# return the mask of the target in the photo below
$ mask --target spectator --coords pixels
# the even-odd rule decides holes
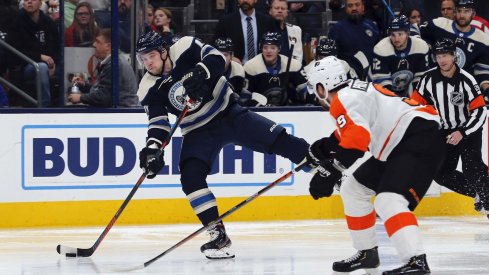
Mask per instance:
[[[365,6],[363,0],[346,0],[346,10],[347,18],[340,21],[331,28],[328,35],[329,38],[335,40],[339,51],[338,54],[338,58],[343,60],[352,65],[360,79],[365,79],[366,73],[372,61],[373,55],[373,48],[380,38],[379,30],[375,24],[370,20],[365,18]],[[356,67],[354,64],[362,64]]]
[[[286,22],[288,15],[288,8],[286,0],[271,0],[269,14],[280,23],[280,32],[282,39],[281,49],[280,53],[286,56],[290,56],[290,49],[293,44],[294,46],[292,57],[302,63],[303,61],[302,36],[302,29],[298,26],[287,23]]]
[[[130,37],[131,39],[131,14],[132,0],[118,0],[119,25],[120,48],[123,52],[128,53],[130,52],[131,42]]]
[[[79,2],[79,0],[65,0],[64,3],[64,26],[66,29],[70,27],[72,25],[75,15],[75,10]]]
[[[0,0],[0,39],[7,40],[8,32],[11,28],[11,24],[13,20],[17,15],[18,11],[16,0]],[[4,47],[0,46],[0,60],[2,60],[0,63],[0,77],[6,72],[7,68],[7,63],[4,61],[7,60],[7,55],[8,51],[5,50]]]
[[[288,74],[287,69],[288,57],[279,54],[281,43],[281,39],[280,34],[273,32],[269,32],[264,34],[260,42],[262,54],[256,56],[244,65],[245,72],[245,76],[248,82],[248,89],[252,94],[257,93],[261,94],[267,98],[267,105],[274,106],[281,106],[294,104],[314,103],[314,96],[308,93],[307,86],[307,81],[304,76],[301,63],[294,59],[291,60]]]
[[[153,6],[152,5],[148,5],[146,9],[146,13],[145,28],[145,32],[149,32],[151,29],[152,24],[153,26],[154,16],[154,12],[155,10]]]
[[[47,107],[51,105],[51,93],[50,86],[54,78],[57,65],[59,61],[59,36],[57,27],[53,20],[40,11],[41,4],[41,0],[28,0],[23,2],[23,6],[11,27],[7,40],[12,46],[39,64],[41,83],[41,107]],[[34,66],[17,57],[13,57],[9,62],[12,72],[19,72],[23,77],[23,81],[32,81],[36,78]],[[20,105],[24,105],[24,102],[19,102]],[[37,95],[30,95],[35,97]]]
[[[441,11],[441,16],[448,19],[453,20],[455,19],[455,1],[457,0],[441,0],[441,6],[440,13]]]
[[[257,0],[238,0],[239,11],[227,15],[220,19],[217,25],[214,40],[220,37],[228,37],[232,39],[233,43],[233,52],[235,57],[243,64],[255,56],[259,51],[258,43],[258,38],[261,38],[265,32],[278,30],[278,27],[276,21],[268,15],[256,12],[254,7]]]
[[[418,37],[409,37],[410,24],[406,16],[403,15],[394,17],[388,28],[389,36],[377,43],[374,49],[374,56],[372,64],[370,68],[370,78],[374,84],[378,84],[394,92],[398,95],[404,97],[409,97],[419,81],[421,77],[429,68],[429,47],[427,43]]]
[[[401,12],[401,14],[405,15],[408,19],[410,24],[412,25],[415,24],[419,26],[421,24],[422,20],[422,15],[420,10],[414,7],[408,7],[410,8],[403,9]]]
[[[233,57],[233,41],[229,38],[217,38],[214,43],[214,47],[224,55],[226,61],[224,75],[229,82],[232,87],[232,90],[236,93],[240,95],[243,88],[244,87],[245,75],[244,69],[242,65],[232,59]]]
[[[483,91],[485,97],[489,96],[489,37],[480,30],[473,27],[470,24],[475,14],[473,0],[457,0],[456,5],[454,21],[442,17],[431,20],[424,23],[420,26],[421,36],[427,43],[433,45],[435,42],[444,38],[448,38],[455,41],[457,56],[457,65],[475,77]]]
[[[71,26],[66,30],[65,35],[65,47],[91,47],[99,30],[96,24],[92,8],[90,4],[86,2],[83,2],[78,4],[75,10],[75,18]]]
[[[316,53],[315,60],[311,61],[304,69],[307,75],[308,71],[309,72],[316,62],[326,57],[331,56],[337,57],[338,50],[335,41],[326,37],[322,37],[319,41],[316,49]],[[343,60],[338,59],[342,64],[347,75],[349,79],[359,79],[355,71],[348,63]]]
[[[175,25],[173,22],[173,18],[172,14],[170,10],[162,7],[160,7],[155,10],[153,24],[151,25],[151,29],[159,34],[163,37],[170,36],[175,33]]]
[[[98,71],[98,77],[93,86],[87,83],[80,77],[73,77],[72,83],[78,85],[83,93],[71,94],[67,97],[72,104],[82,103],[92,107],[110,107],[113,105],[112,98],[112,83],[111,44],[111,33],[110,29],[102,29],[96,37],[93,47],[95,48],[95,56],[100,61]],[[120,81],[119,102],[118,106],[123,107],[133,107],[138,105],[138,100],[136,95],[137,89],[137,81],[134,73],[128,62],[123,58],[119,57],[119,77]]]

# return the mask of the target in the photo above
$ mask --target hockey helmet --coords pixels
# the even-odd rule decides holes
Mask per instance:
[[[308,88],[314,92],[319,101],[323,101],[326,105],[330,105],[327,100],[329,91],[331,91],[338,87],[347,82],[348,78],[345,69],[343,65],[339,59],[333,56],[329,56],[315,62],[314,66],[310,69],[307,75],[308,81]],[[317,90],[318,83],[322,85],[324,89],[324,94],[320,95]]]
[[[215,40],[214,45],[216,49],[222,52],[232,52],[233,50],[233,43],[231,39],[227,37],[220,37]]]
[[[474,1],[472,0],[457,0],[455,4],[456,8],[460,7],[464,8],[468,8],[473,9],[474,7]]]
[[[280,50],[281,44],[281,36],[279,33],[275,32],[267,32],[265,33],[264,33],[260,41],[260,48],[264,47],[262,46],[265,45],[276,45]]]
[[[433,55],[435,55],[445,53],[449,53],[453,55],[456,55],[456,48],[453,40],[452,40],[448,38],[443,38],[443,39],[436,41],[436,42],[433,48]]]
[[[321,59],[324,57],[329,56],[336,56],[337,54],[337,46],[335,40],[327,38],[328,37],[324,37],[320,39],[316,48],[316,60]]]
[[[149,52],[153,50],[156,50],[161,52],[162,50],[168,47],[167,42],[168,39],[165,39],[157,33],[153,31],[150,31],[140,36],[137,42],[136,48],[136,52],[137,54],[141,54]]]
[[[393,18],[388,27],[388,29],[389,33],[395,31],[404,31],[409,32],[410,28],[410,23],[408,19],[405,15],[401,15]]]

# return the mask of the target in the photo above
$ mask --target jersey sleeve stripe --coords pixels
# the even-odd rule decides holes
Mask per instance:
[[[414,90],[412,96],[410,97],[419,103],[426,106],[427,102],[423,96],[416,90]]]

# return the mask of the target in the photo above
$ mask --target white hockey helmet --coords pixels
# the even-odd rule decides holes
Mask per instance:
[[[348,80],[346,72],[341,60],[333,56],[329,56],[315,62],[313,67],[309,70],[307,74],[308,82],[308,88],[314,92],[319,101],[323,101],[326,105],[330,105],[327,100],[329,91],[333,90],[343,84]],[[324,94],[320,95],[317,91],[317,84],[321,84],[324,89]]]

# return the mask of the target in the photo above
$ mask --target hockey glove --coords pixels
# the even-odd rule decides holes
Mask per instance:
[[[154,178],[158,173],[165,165],[164,158],[164,151],[156,148],[145,147],[140,151],[139,156],[140,166],[146,175],[148,179]]]
[[[333,165],[332,161],[326,161],[321,164],[322,165],[317,167],[317,172],[313,177],[310,182],[310,186],[309,191],[312,197],[316,200],[323,197],[329,197],[333,193],[335,185],[341,185],[342,172],[341,172],[336,168]]]
[[[196,101],[201,101],[202,97],[206,94],[209,88],[205,83],[205,79],[207,78],[207,73],[203,67],[198,64],[195,68],[191,69],[188,73],[184,75],[182,79],[186,94],[189,96],[191,100]]]
[[[309,148],[308,152],[306,156],[308,162],[310,167],[314,168],[322,164],[322,162],[328,161],[334,158],[335,153],[338,142],[337,142],[336,138],[332,137],[325,137],[314,142]]]

